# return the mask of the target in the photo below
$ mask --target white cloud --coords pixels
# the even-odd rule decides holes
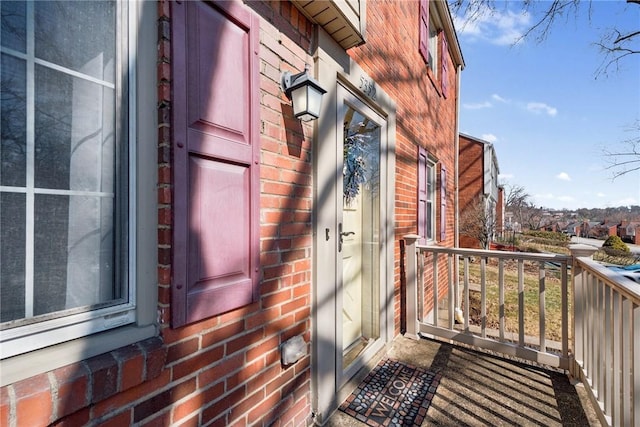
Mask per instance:
[[[483,134],[481,137],[483,140],[491,143],[495,143],[498,139],[495,135],[491,134]]]
[[[601,192],[599,192],[595,195],[600,198],[606,197],[606,194]]]
[[[490,102],[486,101],[482,103],[468,104],[463,104],[463,108],[470,109],[478,109],[491,108],[492,106],[492,104]]]
[[[557,112],[557,109],[548,105],[544,103],[536,102],[529,102],[526,106],[527,110],[536,114],[545,113],[551,116],[556,116]]]
[[[506,173],[500,173],[499,176],[499,180],[508,180],[513,179],[515,175],[514,174]]]
[[[565,172],[562,172],[557,175],[556,174],[556,178],[564,181],[571,181],[571,177]]]
[[[531,26],[531,16],[527,13],[515,13],[509,10],[503,11],[490,10],[488,7],[483,7],[473,16],[455,17],[454,21],[457,32],[459,36],[464,37],[472,41],[485,41],[496,45],[505,46],[512,45],[520,42],[524,33]]]
[[[497,94],[492,94],[491,97],[494,100],[503,103],[509,103],[510,101],[504,98]]]
[[[614,202],[614,206],[629,206],[638,205],[640,204],[636,198],[632,197],[627,197]]]

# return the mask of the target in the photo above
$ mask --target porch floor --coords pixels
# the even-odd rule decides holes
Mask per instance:
[[[462,347],[428,339],[414,340],[398,335],[387,353],[387,357],[443,374],[422,426],[440,425],[445,426],[513,425],[562,426],[600,426],[599,421],[582,384],[577,384],[561,371],[546,369],[484,354]],[[366,425],[338,410],[327,421],[326,426],[362,426]]]

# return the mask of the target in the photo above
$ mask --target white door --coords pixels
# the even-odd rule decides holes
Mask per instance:
[[[345,204],[343,211],[343,220],[341,233],[342,239],[343,298],[343,351],[353,346],[358,344],[362,336],[362,267],[362,232],[361,209],[360,202],[362,197],[359,193],[349,206]]]
[[[342,175],[338,195],[341,199],[337,205],[343,207],[338,214],[338,254],[337,258],[338,278],[341,288],[339,296],[341,300],[343,368],[352,365],[366,349],[380,337],[380,293],[380,264],[381,250],[380,229],[380,203],[381,175],[380,171],[381,139],[385,122],[378,114],[354,97],[346,97],[341,113],[343,126],[341,138],[338,144],[339,156],[342,160]]]

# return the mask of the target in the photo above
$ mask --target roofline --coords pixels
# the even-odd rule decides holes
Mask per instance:
[[[464,133],[460,132],[459,131],[459,136],[470,140],[474,142],[482,144],[491,150],[491,154],[493,158],[493,160],[496,166],[499,175],[500,169],[499,164],[497,156],[497,153],[495,149],[495,145],[492,143]]]
[[[446,0],[432,0],[431,3],[433,3],[437,9],[440,17],[444,17],[443,28],[447,37],[449,48],[453,56],[454,64],[460,66],[462,70],[465,68],[465,64],[461,49],[448,4]]]

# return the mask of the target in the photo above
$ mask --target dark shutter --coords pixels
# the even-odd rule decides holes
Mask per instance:
[[[446,240],[446,216],[447,194],[447,179],[446,168],[441,165],[440,182],[440,241]]]
[[[174,208],[172,266],[172,326],[179,326],[234,309],[253,302],[257,298],[259,259],[259,198],[258,71],[259,23],[254,14],[241,4],[230,2],[212,3],[185,1],[172,4],[172,68],[174,103],[173,107],[174,131],[173,150]]]
[[[419,23],[419,50],[424,60],[428,64],[429,62],[429,54],[428,50],[429,38],[429,0],[420,0]]]

